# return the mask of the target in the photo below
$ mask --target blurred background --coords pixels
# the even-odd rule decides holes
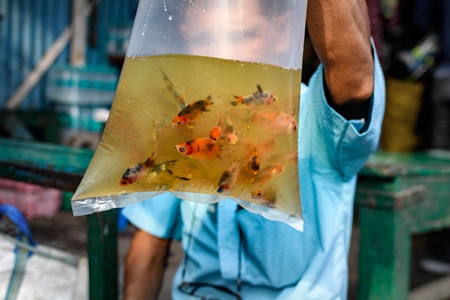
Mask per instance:
[[[88,156],[98,143],[111,106],[130,36],[138,0],[0,0],[0,139],[4,141],[19,141],[60,145],[68,152],[78,149]],[[386,109],[379,151],[406,155],[436,150],[448,159],[446,150],[450,150],[450,2],[443,0],[367,0],[373,40],[385,73],[387,97]],[[0,169],[0,204],[8,203],[20,209],[28,221],[36,243],[66,251],[80,257],[89,257],[88,239],[97,237],[88,235],[88,217],[72,217],[70,203],[71,191],[38,185],[22,180],[13,180],[6,175],[12,168],[1,152],[5,153],[10,144],[4,142],[0,147]],[[410,245],[409,290],[446,277],[450,274],[450,233],[441,226],[430,233],[413,234]],[[360,235],[359,208],[355,206],[355,212],[349,265],[350,269],[349,299],[357,299],[360,264],[358,259]],[[134,228],[117,213],[117,284],[119,298],[122,291],[123,262]],[[160,299],[170,299],[171,276],[182,257],[179,243],[175,242],[172,246],[166,277]],[[306,35],[302,80],[307,83],[319,62]]]

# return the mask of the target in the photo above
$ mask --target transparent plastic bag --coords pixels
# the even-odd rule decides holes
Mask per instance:
[[[211,1],[160,1],[142,0],[139,5],[128,50],[108,122],[90,165],[72,200],[74,215],[81,215],[123,206],[150,198],[168,191],[181,199],[204,203],[212,203],[230,197],[247,209],[271,219],[285,222],[302,231],[303,226],[301,207],[297,158],[298,124],[302,58],[306,9],[306,0],[277,1],[261,0]]]

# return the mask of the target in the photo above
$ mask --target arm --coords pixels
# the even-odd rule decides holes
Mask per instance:
[[[365,0],[308,0],[307,21],[310,37],[316,52],[324,67],[324,76],[329,93],[333,102],[338,105],[359,102],[369,99],[373,92],[374,80],[374,64],[370,39],[370,28],[367,9]]]
[[[137,299],[156,299],[161,286],[165,263],[170,245],[170,239],[161,239],[149,234],[144,231],[138,229],[133,238],[126,258],[125,267],[125,286],[124,299],[130,300]]]

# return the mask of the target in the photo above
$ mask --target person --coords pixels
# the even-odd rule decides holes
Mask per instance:
[[[377,148],[384,108],[384,78],[375,50],[371,42],[366,0],[309,0],[307,10],[307,24],[310,36],[321,63],[307,86],[302,84],[300,111],[298,163],[304,225],[304,231],[300,232],[281,222],[271,221],[243,209],[230,198],[214,204],[203,204],[181,200],[168,193],[125,207],[123,213],[129,221],[137,227],[126,258],[124,299],[155,299],[159,291],[171,240],[180,238],[185,256],[175,275],[172,287],[172,299],[347,299],[348,271],[347,257],[349,253],[356,175],[371,153]],[[255,14],[262,13],[255,7]]]

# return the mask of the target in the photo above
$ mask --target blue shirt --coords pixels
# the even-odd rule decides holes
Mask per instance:
[[[130,222],[145,231],[159,237],[181,239],[183,248],[188,257],[177,270],[171,293],[174,299],[191,299],[177,289],[183,275],[185,282],[206,283],[225,286],[236,292],[237,278],[241,279],[242,299],[347,299],[348,266],[347,260],[351,235],[354,195],[357,173],[369,156],[377,147],[384,110],[385,91],[383,74],[377,58],[375,57],[374,92],[371,99],[371,111],[368,120],[346,120],[328,105],[324,92],[323,67],[319,67],[311,79],[308,87],[303,86],[300,105],[299,144],[299,167],[301,197],[304,221],[304,231],[300,232],[281,222],[271,221],[243,209],[237,210],[237,203],[228,198],[216,204],[203,204],[179,200],[169,193],[126,207],[123,212]],[[203,288],[197,292],[213,297],[215,290]]]

